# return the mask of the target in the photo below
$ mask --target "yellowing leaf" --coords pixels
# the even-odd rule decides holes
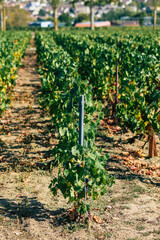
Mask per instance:
[[[104,219],[103,221],[100,217],[94,215],[93,218],[93,219],[95,222],[100,224],[104,223]]]

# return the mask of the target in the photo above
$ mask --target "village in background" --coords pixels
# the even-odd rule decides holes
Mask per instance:
[[[150,1],[142,0],[123,0],[118,3],[113,2],[99,6],[94,6],[95,20],[95,27],[99,27],[104,26],[108,27],[112,25],[115,26],[153,26],[153,17],[154,7]],[[5,6],[6,29],[14,28],[35,27],[47,28],[48,27],[54,27],[53,15],[54,17],[53,9],[47,0],[29,1],[23,0],[19,1],[15,0],[8,0],[3,3],[4,8]],[[75,3],[74,5],[69,2],[63,1],[58,7],[58,26],[61,27],[67,26],[80,27],[90,27],[90,6],[85,5],[84,1],[80,1]],[[157,25],[160,25],[160,8],[157,7]]]

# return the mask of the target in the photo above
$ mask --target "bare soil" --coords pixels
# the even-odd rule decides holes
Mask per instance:
[[[41,83],[40,82],[40,77],[37,72],[37,66],[35,48],[33,38],[30,46],[27,50],[18,73],[17,84],[13,92],[11,104],[1,119],[0,128],[0,240],[23,240],[27,239],[42,240],[66,239],[75,240],[109,239],[114,240],[139,240],[143,239],[148,240],[160,240],[160,168],[160,162],[159,158],[147,159],[147,143],[142,151],[139,151],[144,144],[146,139],[137,140],[130,132],[123,133],[123,129],[117,127],[111,119],[104,120],[101,125],[96,138],[97,147],[102,146],[103,154],[108,153],[109,157],[106,168],[115,178],[115,184],[108,191],[106,195],[96,201],[88,200],[91,204],[91,215],[101,218],[101,223],[98,223],[92,219],[86,225],[82,220],[76,221],[70,221],[68,217],[68,210],[71,206],[66,198],[65,200],[60,193],[55,197],[52,196],[48,187],[51,180],[57,172],[56,166],[50,171],[50,162],[54,160],[50,151],[56,143],[53,126],[50,124],[49,118],[39,105],[39,99]],[[156,136],[158,152],[160,148],[159,136]]]
[[[2,117],[0,124],[0,151],[1,155],[0,162],[1,162],[0,169],[2,171],[8,171],[13,168],[16,171],[23,170],[27,167],[34,168],[36,163],[38,167],[44,162],[49,159],[51,160],[50,149],[53,144],[52,139],[52,135],[50,131],[52,127],[48,117],[44,115],[44,111],[42,109],[39,104],[39,98],[41,87],[40,77],[37,72],[37,67],[36,56],[34,44],[33,38],[31,42],[31,47],[26,50],[26,54],[22,60],[21,67],[18,72],[18,77],[16,87],[14,88],[10,106]]]

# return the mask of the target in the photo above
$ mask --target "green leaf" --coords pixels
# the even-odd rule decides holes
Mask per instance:
[[[72,186],[70,189],[70,194],[71,198],[74,198],[75,196],[74,188]]]
[[[101,112],[99,114],[99,119],[104,119],[104,114],[105,113]]]
[[[77,146],[73,146],[71,149],[71,152],[75,157],[78,153],[79,155],[79,149],[78,151]]]
[[[95,160],[96,158],[95,154],[89,152],[88,155],[92,160]]]
[[[88,55],[89,54],[89,50],[88,47],[85,51],[85,55]]]
[[[63,136],[65,135],[66,129],[67,128],[64,128],[60,127],[59,130],[60,135]]]
[[[67,178],[69,174],[69,170],[65,169],[64,169],[63,173],[66,178]]]

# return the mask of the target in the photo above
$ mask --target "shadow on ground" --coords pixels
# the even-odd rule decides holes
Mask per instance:
[[[28,218],[32,218],[36,220],[37,221],[45,221],[46,219],[50,219],[54,225],[54,226],[58,226],[63,225],[67,222],[69,221],[68,215],[68,211],[67,210],[63,208],[59,208],[58,210],[49,210],[45,208],[45,205],[39,202],[36,197],[29,198],[25,196],[24,196],[17,202],[19,203],[14,202],[9,199],[5,199],[1,197],[0,198],[0,214],[12,220],[13,219],[19,219],[20,223],[23,223],[24,220]]]

